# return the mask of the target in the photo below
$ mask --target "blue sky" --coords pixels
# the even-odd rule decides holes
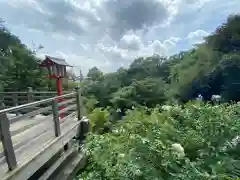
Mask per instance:
[[[191,48],[193,44],[201,42],[203,37],[212,32],[227,19],[228,15],[233,14],[240,13],[240,0],[0,0],[0,16],[5,22],[8,28],[22,40],[30,49],[40,44],[45,48],[38,52],[38,56],[42,58],[45,54],[65,58],[71,65],[80,66],[85,74],[90,67],[96,66],[105,72],[109,72],[114,71],[121,66],[127,67],[136,57],[143,56],[149,56],[153,54],[168,55]]]

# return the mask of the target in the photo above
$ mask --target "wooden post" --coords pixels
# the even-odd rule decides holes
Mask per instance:
[[[16,169],[17,163],[15,154],[11,137],[10,130],[9,131],[10,127],[9,120],[7,117],[6,113],[2,114],[0,114],[0,129],[1,139],[4,151],[4,153],[9,170],[13,170],[15,167]]]
[[[17,93],[14,93],[12,94],[13,106],[18,106],[18,94]]]
[[[27,96],[28,103],[33,102],[33,98],[34,100],[33,95],[33,91],[32,87],[28,87],[28,91]]]
[[[0,108],[0,110],[5,109],[5,105],[3,101],[1,101]]]
[[[80,144],[81,144],[86,137],[86,135],[90,130],[90,124],[88,119],[87,118],[83,118],[81,121],[79,129],[77,136],[79,140]]]
[[[4,107],[4,94],[1,94],[0,97],[0,109]]]
[[[34,101],[33,98],[34,100],[33,95],[33,91],[32,87],[28,87],[27,98],[28,103],[30,103]],[[34,110],[31,108],[28,109],[30,113],[32,111]],[[34,116],[31,116],[32,119]]]
[[[81,120],[82,116],[82,109],[81,96],[80,87],[79,86],[75,88],[76,90],[76,99],[77,103],[76,101],[77,105],[77,116],[78,120]]]
[[[52,103],[53,118],[54,124],[55,136],[57,137],[61,135],[60,125],[59,116],[58,103],[56,99],[54,99]]]
[[[13,95],[13,106],[18,106],[19,105],[18,102],[19,102],[18,99],[18,95],[19,94],[15,93]],[[15,112],[17,117],[19,115],[19,111],[18,111]]]

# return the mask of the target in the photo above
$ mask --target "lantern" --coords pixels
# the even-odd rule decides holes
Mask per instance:
[[[67,77],[67,74],[66,67],[73,67],[71,66],[63,59],[47,56],[45,56],[45,60],[41,62],[40,66],[42,67],[46,67],[48,69],[49,77],[52,78],[62,78]]]
[[[40,67],[44,67],[48,69],[48,75],[51,79],[52,78],[56,79],[56,83],[57,95],[60,96],[62,95],[62,84],[61,79],[68,76],[67,75],[66,67],[72,67],[63,59],[47,56],[45,56],[45,60],[41,62]],[[60,116],[61,120],[64,116],[63,113],[61,113]],[[60,102],[64,100],[61,98],[57,100]],[[64,108],[65,107],[61,106],[59,108],[60,110]]]

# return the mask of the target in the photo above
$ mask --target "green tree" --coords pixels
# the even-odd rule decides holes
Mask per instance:
[[[37,88],[39,87],[43,87],[47,85],[47,80],[43,75],[45,70],[41,70],[38,66],[39,59],[35,58],[34,52],[30,51],[19,39],[19,38],[14,35],[4,26],[3,21],[0,24],[0,73],[1,87],[9,91],[18,90],[25,90],[29,87]]]
[[[102,77],[103,73],[96,67],[94,67],[90,69],[87,75],[87,77],[91,80],[95,81]]]

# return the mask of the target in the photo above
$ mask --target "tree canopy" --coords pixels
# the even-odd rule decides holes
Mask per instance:
[[[84,93],[91,103],[91,112],[89,117],[93,128],[86,141],[86,145],[89,158],[89,163],[76,179],[92,180],[96,179],[103,180],[178,180],[235,180],[240,177],[239,140],[239,107],[239,103],[225,103],[218,105],[214,105],[205,102],[211,99],[212,95],[222,97],[224,102],[240,101],[240,79],[240,15],[232,15],[210,35],[206,37],[203,43],[196,45],[191,49],[168,57],[154,56],[136,58],[128,68],[121,68],[113,73],[104,74],[95,68],[90,71],[91,77],[83,81]],[[111,128],[104,132],[104,128],[109,127],[108,117],[112,112],[100,108],[109,106],[115,109],[120,109],[124,112],[122,120],[112,124]],[[200,93],[205,101],[190,101],[197,98]],[[174,104],[168,106],[165,104]]]
[[[86,96],[94,96],[98,102],[97,106],[105,107],[110,106],[121,108],[125,108],[135,104],[145,105],[152,108],[158,104],[170,103],[176,100],[183,102],[196,98],[198,94],[201,94],[205,100],[210,100],[211,96],[215,94],[221,95],[226,102],[239,100],[240,96],[236,96],[240,90],[240,65],[240,54],[239,50],[240,46],[240,15],[231,15],[224,24],[220,25],[213,33],[206,37],[204,42],[196,45],[188,51],[178,53],[169,57],[164,57],[156,55],[148,57],[141,57],[134,60],[128,68],[121,68],[113,73],[104,74],[96,67],[90,70],[88,74],[89,78],[84,80],[85,88],[84,92]]]
[[[30,50],[27,46],[22,43],[20,39],[9,31],[4,24],[5,23],[0,19],[0,90],[11,91],[26,91],[30,87],[37,89],[55,89],[55,82],[53,82],[46,77],[47,72],[43,69],[39,68],[39,64],[40,60],[36,56],[36,51],[44,47],[40,45],[36,50]],[[66,81],[64,81],[63,86],[65,88],[68,86]]]

